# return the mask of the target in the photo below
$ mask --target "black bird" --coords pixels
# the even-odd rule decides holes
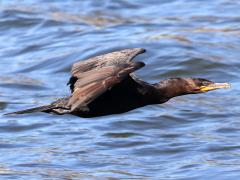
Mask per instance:
[[[65,114],[71,114],[82,117],[93,117],[123,113],[141,107],[152,104],[160,104],[165,102],[174,97],[189,94],[196,94],[214,90],[217,89],[230,87],[228,83],[217,83],[201,78],[172,78],[155,84],[151,84],[143,81],[136,77],[133,72],[141,68],[145,65],[143,62],[134,62],[133,58],[139,54],[144,53],[146,49],[138,48],[131,49],[126,49],[105,54],[94,57],[84,61],[80,61],[73,64],[71,71],[72,75],[68,83],[72,93],[69,97],[62,98],[48,105],[10,113],[8,115],[29,113],[36,112],[43,112],[56,114],[60,115]]]

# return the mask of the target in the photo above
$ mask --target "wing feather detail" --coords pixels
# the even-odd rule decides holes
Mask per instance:
[[[91,102],[106,91],[112,88],[114,85],[119,83],[124,79],[131,73],[140,68],[144,66],[144,63],[138,62],[135,63],[130,63],[132,64],[127,67],[116,67],[114,68],[110,66],[110,67],[107,68],[113,68],[112,71],[111,73],[107,72],[105,74],[101,71],[106,69],[105,68],[101,69],[100,73],[97,71],[92,77],[88,77],[87,75],[86,80],[83,76],[82,78],[79,82],[76,82],[76,86],[74,91],[67,105],[71,107],[71,111],[73,111],[79,108],[79,109],[84,108]]]
[[[72,91],[72,95],[68,101],[68,105],[72,111],[87,109],[87,105],[93,101],[105,92],[110,89],[115,85],[119,83],[124,79],[129,76],[129,74],[141,68],[145,65],[143,62],[132,62],[132,59],[137,55],[144,52],[144,49],[138,48],[133,49],[129,49],[110,53],[104,55],[98,56],[89,60],[75,63],[72,68],[72,76],[70,80],[70,86]]]

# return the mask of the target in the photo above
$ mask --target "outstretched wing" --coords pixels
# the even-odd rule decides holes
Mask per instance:
[[[140,54],[146,51],[140,48],[136,48],[132,49],[127,49],[106,54],[95,57],[85,61],[81,61],[74,64],[72,68],[72,76],[69,81],[70,87],[72,91],[72,95],[69,100],[68,104],[71,108],[71,112],[77,109],[82,109],[86,108],[88,104],[94,100],[99,96],[112,87],[116,84],[121,82],[124,79],[131,73],[144,66],[144,62],[132,62],[132,59],[139,54]]]

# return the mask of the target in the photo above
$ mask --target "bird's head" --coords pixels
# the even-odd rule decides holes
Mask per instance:
[[[229,88],[230,86],[230,84],[228,83],[216,83],[212,81],[206,79],[200,78],[186,78],[187,86],[187,90],[188,94],[192,94],[203,93],[210,91],[216,90],[218,89]]]
[[[165,97],[165,101],[173,97],[189,94],[193,94],[204,93],[206,92],[224,88],[229,88],[230,86],[230,84],[226,83],[216,83],[212,81],[206,79],[200,78],[173,78],[166,80],[162,81],[156,85],[157,90],[160,97]]]

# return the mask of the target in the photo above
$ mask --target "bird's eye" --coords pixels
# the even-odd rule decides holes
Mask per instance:
[[[202,86],[206,86],[210,84],[211,83],[207,81],[203,81],[205,82],[202,82]]]

